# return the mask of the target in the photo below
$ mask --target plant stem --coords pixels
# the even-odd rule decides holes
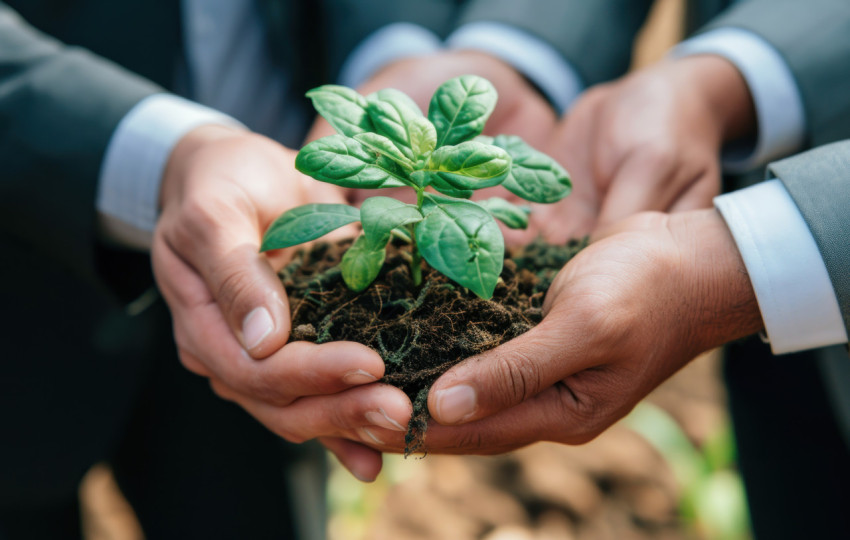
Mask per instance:
[[[412,246],[413,250],[413,254],[411,262],[411,273],[413,281],[414,286],[418,286],[422,284],[422,279],[421,264],[422,260],[416,245],[416,240],[414,235],[413,240]]]
[[[414,225],[410,225],[409,229],[411,240],[412,259],[411,260],[411,275],[414,287],[422,284],[422,275],[421,268],[422,258],[418,248]],[[424,202],[424,188],[417,188],[417,207],[421,213]]]

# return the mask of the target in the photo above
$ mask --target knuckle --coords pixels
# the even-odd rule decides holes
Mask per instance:
[[[676,166],[678,159],[676,149],[672,143],[661,141],[654,141],[651,143],[641,145],[637,150],[642,154],[641,158],[645,163],[647,167],[654,171],[670,171]]]
[[[300,444],[305,442],[311,438],[295,429],[289,424],[279,422],[270,427],[275,434],[291,443]]]
[[[234,401],[234,396],[232,392],[223,384],[215,380],[211,379],[209,382],[211,388],[214,394],[221,399],[228,401]]]
[[[197,375],[207,377],[209,376],[209,372],[200,360],[195,355],[190,353],[185,349],[178,346],[178,358],[182,366],[187,370]]]
[[[565,419],[563,430],[558,439],[569,444],[583,444],[589,442],[602,431],[597,429],[596,419],[598,416],[597,409],[593,400],[580,400],[578,395],[564,382],[556,384],[557,395],[556,406],[556,414],[561,418]]]
[[[224,263],[216,270],[216,287],[214,293],[216,299],[231,305],[236,303],[240,300],[249,297],[256,284],[254,279],[249,278],[232,263]]]
[[[541,383],[541,376],[540,369],[527,350],[519,350],[508,356],[502,357],[492,366],[496,376],[497,385],[496,392],[512,403],[518,403],[534,395],[539,391]]]
[[[482,434],[479,430],[464,430],[458,435],[453,444],[454,449],[462,451],[465,453],[482,453],[485,449],[484,438]]]
[[[197,197],[192,197],[182,201],[179,210],[179,218],[173,221],[171,231],[176,242],[196,242],[199,237],[206,237],[215,227],[216,221],[214,207],[215,205],[210,201],[203,200]]]
[[[250,391],[254,397],[262,402],[278,406],[289,406],[294,400],[284,391],[284,384],[275,376],[263,370],[257,369],[252,372],[245,382],[245,385]]]
[[[614,423],[620,416],[617,411],[618,396],[623,394],[622,386],[609,382],[614,374],[606,371],[583,372],[581,376],[584,380],[571,386],[566,383],[558,384],[560,413],[570,420],[564,424],[572,427],[562,434],[562,439],[570,444],[584,444],[593,440]],[[586,392],[576,389],[582,387],[594,389]]]

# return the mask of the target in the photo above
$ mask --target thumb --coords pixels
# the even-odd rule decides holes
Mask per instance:
[[[263,358],[277,351],[287,341],[291,325],[287,297],[280,281],[265,255],[258,252],[257,245],[248,244],[239,246],[224,254],[215,257],[210,261],[200,261],[198,266],[209,269],[201,272],[223,315],[244,349],[254,358]]]
[[[429,394],[428,405],[432,416],[438,423],[446,425],[461,424],[483,418],[516,405],[536,395],[583,367],[571,364],[570,358],[579,358],[568,336],[569,332],[558,324],[558,316],[545,318],[539,325],[528,332],[490,351],[469,359],[454,367],[436,381]]]

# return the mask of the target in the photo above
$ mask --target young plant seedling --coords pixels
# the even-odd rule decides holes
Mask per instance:
[[[385,196],[368,197],[359,209],[343,204],[309,204],[286,211],[271,225],[264,237],[260,251],[284,248],[311,241],[347,224],[360,220],[363,232],[341,259],[342,279],[351,290],[362,291],[375,280],[384,262],[387,244],[394,235],[411,243],[410,269],[414,286],[422,284],[422,259],[432,267],[485,300],[491,298],[502,269],[504,254],[504,239],[494,217],[512,228],[526,228],[529,211],[497,197],[481,201],[469,201],[475,190],[500,185],[522,198],[535,203],[556,203],[572,190],[568,173],[551,158],[527,145],[518,136],[502,135],[493,138],[480,135],[497,102],[497,93],[489,80],[467,74],[450,80],[440,86],[430,101],[427,119],[410,97],[395,89],[385,89],[364,97],[348,87],[325,85],[307,92],[318,112],[339,132],[307,144],[298,154],[295,164],[298,170],[316,179],[348,188],[373,189],[408,187],[416,192],[416,204],[410,204]]]

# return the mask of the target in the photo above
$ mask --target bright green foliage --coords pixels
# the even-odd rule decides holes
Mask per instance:
[[[571,183],[567,172],[554,160],[545,154],[529,146],[519,136],[500,135],[493,139],[492,144],[507,151],[513,159],[510,171],[502,184],[509,191],[527,200],[538,203],[555,203],[569,194],[571,190]]]
[[[432,267],[470,289],[482,298],[490,298],[502,269],[504,254],[504,239],[493,217],[481,206],[471,201],[430,196],[426,196],[425,207],[426,218],[416,225],[415,231],[423,257]]]
[[[432,97],[427,118],[407,95],[389,88],[364,97],[349,88],[327,85],[307,92],[317,110],[339,133],[308,143],[296,157],[296,169],[318,180],[349,188],[369,188],[410,187],[416,194],[416,204],[408,204],[389,197],[369,197],[359,209],[344,205],[310,204],[287,211],[266,231],[261,250],[266,251],[307,242],[354,221],[361,221],[363,232],[345,254],[340,265],[345,284],[357,292],[366,288],[378,276],[386,255],[385,249],[392,236],[409,239],[412,245],[411,274],[415,286],[421,283],[421,260],[481,297],[491,298],[502,269],[505,243],[495,218],[514,229],[528,226],[528,210],[498,198],[477,202],[468,200],[476,190],[501,184],[516,195],[533,202],[554,203],[567,195],[572,187],[567,172],[552,159],[513,136],[484,137],[480,135],[496,104],[497,92],[487,80],[469,74],[445,82]]]
[[[341,204],[308,204],[289,210],[275,220],[264,236],[261,251],[290,247],[316,239],[336,229],[353,222],[360,220],[360,212],[355,208]]]
[[[487,120],[495,107],[497,99],[496,90],[488,80],[472,75],[465,75],[446,82],[435,92],[429,107],[428,118],[435,125],[438,136],[438,146],[453,145],[466,141],[481,133]]]
[[[362,234],[346,252],[340,264],[343,278],[349,288],[357,292],[364,290],[377,276],[384,262],[386,254],[385,244],[378,246],[373,244]]]
[[[528,217],[531,210],[528,206],[520,207],[510,203],[504,199],[499,197],[495,197],[486,200],[478,201],[478,204],[485,208],[491,215],[512,229],[525,229],[528,225]]]

